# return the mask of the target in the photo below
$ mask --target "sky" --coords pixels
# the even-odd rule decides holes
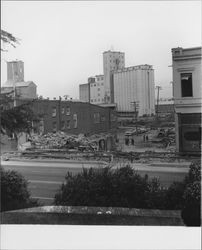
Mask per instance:
[[[201,1],[1,1],[1,28],[11,33],[16,37],[20,39],[20,44],[15,48],[6,45],[8,52],[1,52],[1,83],[5,84],[7,75],[6,61],[17,60],[15,59],[24,61],[25,76],[25,81],[33,81],[37,86],[38,95],[51,98],[67,95],[73,98],[79,98],[79,84],[87,83],[87,78],[94,75],[103,74],[103,52],[110,49],[125,52],[125,66],[127,67],[142,64],[149,64],[153,65],[155,77],[155,85],[163,86],[160,92],[160,98],[172,97],[172,66],[171,49],[177,47],[184,47],[182,48],[201,46]]]

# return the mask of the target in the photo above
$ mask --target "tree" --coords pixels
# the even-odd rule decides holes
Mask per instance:
[[[1,211],[5,211],[18,209],[37,206],[38,202],[37,201],[30,198],[30,194],[28,190],[28,183],[22,175],[15,171],[5,171],[5,170],[1,168],[0,170],[1,174]]]
[[[1,31],[1,40],[4,44],[8,44],[15,48],[17,43],[18,45],[19,43],[19,39],[15,37],[10,33],[6,31],[2,30]],[[8,51],[6,50],[5,50],[1,48],[1,51]]]
[[[1,93],[0,97],[0,101],[1,121],[1,133],[7,134],[9,135],[14,133],[15,134],[21,132],[30,132],[32,128],[32,122],[34,121],[38,121],[38,116],[34,114],[32,107],[32,105],[33,101],[28,101],[25,103],[15,107],[13,105],[13,99],[7,95],[2,95]]]
[[[32,123],[35,119],[36,122],[38,119],[34,114],[34,113],[31,107],[31,102],[27,102],[18,106],[14,107],[13,102],[14,104],[13,96],[12,98],[12,94],[13,90],[9,93],[3,94],[2,92],[0,95],[0,101],[1,123],[1,133],[5,133],[10,134],[14,133],[15,134],[19,132],[30,132],[30,131],[32,127]],[[19,39],[15,37],[10,33],[6,31],[2,30],[1,31],[1,41],[6,44],[8,44],[14,47],[15,49],[15,45],[19,43]],[[3,49],[0,50],[4,51]]]

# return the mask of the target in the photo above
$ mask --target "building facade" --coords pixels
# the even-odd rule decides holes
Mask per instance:
[[[172,48],[173,74],[173,88],[174,102],[175,112],[176,132],[176,136],[177,150],[180,152],[201,152],[201,110],[202,106],[201,89],[202,76],[201,71],[201,47],[189,48],[185,49],[179,47],[179,48]]]
[[[89,102],[90,100],[90,94],[89,83],[85,83],[87,84],[80,84],[79,87],[79,100],[83,102]]]
[[[155,92],[154,75],[154,71],[151,65],[141,65],[130,67],[125,67],[125,55],[123,52],[111,51],[110,50],[103,53],[103,69],[104,75],[100,75],[88,78],[90,97],[90,103],[103,106],[117,109],[119,115],[123,115],[125,117],[126,112],[129,116],[139,115],[139,116],[155,114]],[[80,85],[80,95],[83,102],[84,90],[85,86]]]
[[[117,124],[116,112],[109,109],[110,108],[105,108],[95,105],[88,103],[70,101],[56,100],[41,100],[37,99],[31,104],[35,114],[40,118],[40,121],[35,123],[35,132],[40,133],[46,133],[51,132],[62,131],[66,132],[70,134],[92,134],[96,133],[105,132],[116,128]]]
[[[104,86],[104,76],[102,75],[96,75],[95,77],[95,81],[90,83],[89,82],[90,90],[90,103],[98,105],[104,103],[104,95],[105,91]]]
[[[9,61],[11,62],[7,62],[7,82],[10,83],[19,82],[23,82],[24,80],[24,62],[22,61]]]
[[[113,87],[111,84],[112,71],[115,70],[123,69],[125,66],[125,54],[122,52],[111,51],[109,50],[110,51],[105,51],[103,54],[103,63],[104,81],[104,87],[105,91],[104,96],[104,102],[107,103],[113,103]]]
[[[137,111],[139,116],[155,114],[155,96],[154,75],[154,71],[151,65],[140,65],[138,66],[130,67],[115,71],[113,71],[112,79],[113,91],[113,97],[114,101],[117,105],[117,112],[133,112]]]
[[[24,63],[21,61],[10,61],[12,62],[7,62],[7,80],[5,84],[1,87],[1,93],[6,94],[10,94],[11,92],[11,97],[12,95],[14,99],[36,99],[37,97],[37,85],[32,81],[24,81]]]

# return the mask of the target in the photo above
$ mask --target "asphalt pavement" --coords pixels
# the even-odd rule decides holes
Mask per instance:
[[[92,162],[87,163],[83,162],[79,163],[77,160],[77,162],[53,161],[48,160],[34,161],[33,160],[25,161],[2,161],[1,164],[5,170],[15,170],[19,172],[27,179],[29,183],[29,187],[32,197],[37,199],[45,205],[49,205],[53,202],[55,194],[65,180],[65,176],[69,170],[73,175],[81,172],[83,168],[89,168],[91,167],[96,168],[104,166],[99,161],[98,163]],[[188,171],[188,167],[179,166],[177,167],[167,165],[163,166],[157,166],[145,164],[137,163],[133,163],[132,166],[139,174],[143,175],[147,174],[151,178],[156,177],[160,179],[161,185],[167,187],[174,181],[182,181],[184,177]],[[116,166],[113,167],[116,168]]]

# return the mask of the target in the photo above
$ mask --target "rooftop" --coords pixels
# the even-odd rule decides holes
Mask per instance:
[[[18,87],[27,87],[31,84],[32,84],[36,85],[32,82],[34,81],[21,82],[17,82],[15,83],[12,81],[8,81],[2,86],[5,87],[15,87],[13,86]]]

